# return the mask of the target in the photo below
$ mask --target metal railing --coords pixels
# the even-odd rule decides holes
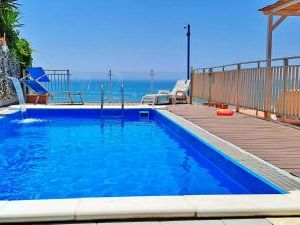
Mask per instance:
[[[280,116],[300,117],[300,56],[293,56],[295,57],[278,58],[270,60],[260,60],[210,67],[195,69],[192,74],[192,95],[193,99],[198,98],[211,102],[220,102],[236,106],[237,111],[242,107],[270,113],[274,113]]]
[[[52,93],[52,101],[63,102],[68,101],[68,92],[70,92],[71,88],[70,81],[70,77],[71,75],[69,70],[45,70],[45,71],[48,76],[51,82],[47,82],[43,83],[43,84],[48,91]]]
[[[101,94],[100,98],[101,106],[101,111],[103,109],[104,105],[104,86],[102,83],[101,87],[101,91],[100,96]]]

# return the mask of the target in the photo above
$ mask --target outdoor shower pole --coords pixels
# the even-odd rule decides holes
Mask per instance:
[[[110,69],[108,76],[109,76],[110,91],[109,102],[112,103],[112,77],[113,75]]]
[[[190,24],[188,24],[184,27],[187,29],[187,80],[191,79],[190,78],[190,38],[191,34],[190,29],[191,28]]]

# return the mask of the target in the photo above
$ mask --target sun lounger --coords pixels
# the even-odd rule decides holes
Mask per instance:
[[[27,69],[27,71],[28,75],[21,79],[21,83],[22,81],[23,83],[37,94],[37,99],[36,97],[35,103],[37,103],[38,102],[41,95],[45,95],[52,96],[52,93],[47,90],[43,85],[42,83],[45,82],[50,82],[50,80],[48,76],[43,69],[44,68],[38,67],[32,67]],[[67,91],[63,93],[66,93],[68,96],[68,98],[71,104],[75,103],[74,102],[72,98],[72,96],[76,95],[80,97],[80,103],[83,104],[83,101],[81,92],[75,92]]]
[[[167,102],[166,101],[162,102],[164,103],[159,102],[163,99],[168,101],[167,103],[171,104],[182,103],[187,103],[188,101],[188,91],[190,87],[190,81],[188,80],[177,80],[176,84],[171,92],[169,92],[165,90],[161,90],[156,94],[148,94],[142,97],[142,99],[141,103],[144,104],[165,104]]]

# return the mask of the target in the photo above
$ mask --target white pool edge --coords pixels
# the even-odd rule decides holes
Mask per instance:
[[[138,197],[118,197],[96,198],[39,200],[7,201],[0,201],[0,223],[37,222],[79,221],[98,220],[115,220],[138,219],[197,218],[240,217],[271,216],[291,216],[300,215],[300,192],[295,193],[272,195],[202,195],[180,196],[160,196]]]
[[[80,198],[74,199],[29,200],[13,201],[0,201],[0,223],[37,222],[79,221],[96,220],[121,220],[132,219],[185,218],[201,218],[234,217],[276,216],[291,216],[300,215],[300,191],[284,194],[241,195],[200,195],[178,196],[119,197]],[[44,106],[39,108],[98,108],[91,106],[54,106]],[[127,108],[142,108],[139,106],[131,106]],[[153,108],[150,105],[146,108]],[[110,109],[116,107],[106,107]],[[33,108],[38,108],[34,105]]]

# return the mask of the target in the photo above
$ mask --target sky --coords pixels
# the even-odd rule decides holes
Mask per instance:
[[[266,34],[267,17],[257,10],[276,1],[273,0],[134,0],[21,0],[22,21],[25,25],[21,30],[21,35],[29,40],[34,49],[34,65],[52,69],[69,69],[80,77],[86,75],[95,76],[99,73],[106,73],[110,68],[114,72],[126,72],[130,78],[137,78],[139,73],[153,70],[158,73],[164,74],[162,78],[168,78],[172,76],[171,72],[185,76],[186,64],[186,32],[183,25],[191,23],[191,65],[195,68],[225,64],[242,61],[261,59],[265,58]],[[273,57],[299,55],[300,45],[299,46],[300,35],[299,28],[300,18],[290,17],[274,33],[274,42]]]

